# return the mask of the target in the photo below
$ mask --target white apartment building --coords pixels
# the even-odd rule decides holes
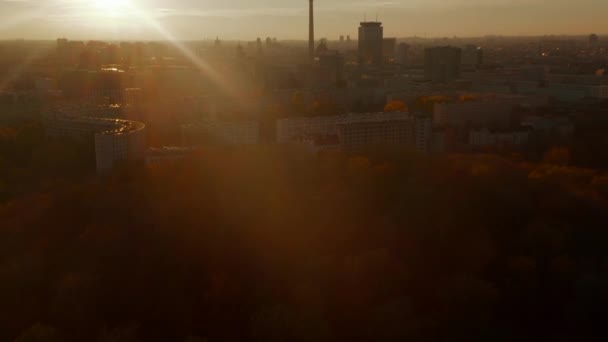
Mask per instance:
[[[414,134],[414,127],[410,118],[409,120],[393,121],[363,122],[338,125],[338,138],[341,150],[348,150],[362,146],[379,145],[385,145],[410,146],[415,139]]]
[[[414,146],[418,152],[427,153],[431,151],[433,143],[433,121],[431,117],[422,115],[417,115],[413,117],[414,123],[414,127],[415,139]]]
[[[321,117],[303,117],[279,119],[276,123],[276,137],[277,143],[283,144],[298,140],[307,136],[326,136],[337,135],[339,126],[343,125],[359,123],[367,123],[391,121],[402,121],[410,119],[410,113],[391,112],[393,113],[368,113]]]
[[[131,164],[140,162],[144,160],[145,142],[145,125],[138,122],[116,119],[110,119],[87,117],[73,117],[65,116],[50,116],[45,120],[46,134],[51,138],[94,139],[95,147],[97,169],[98,173],[106,173],[122,162]]]

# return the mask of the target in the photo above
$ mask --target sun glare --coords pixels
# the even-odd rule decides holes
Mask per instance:
[[[115,13],[128,8],[130,4],[130,0],[93,0],[96,7],[100,9],[100,10],[104,10]]]

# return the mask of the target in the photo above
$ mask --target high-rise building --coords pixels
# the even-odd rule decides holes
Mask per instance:
[[[311,58],[314,56],[315,47],[314,28],[314,5],[313,0],[309,0],[309,54]]]
[[[435,82],[447,82],[456,79],[460,76],[460,69],[462,50],[459,48],[447,46],[443,47],[426,48],[425,52],[425,75],[426,79]]]
[[[361,22],[359,29],[359,64],[381,64],[383,55],[383,28],[381,22]]]
[[[589,37],[589,46],[592,48],[594,48],[598,46],[599,42],[599,38],[597,34],[591,34]]]

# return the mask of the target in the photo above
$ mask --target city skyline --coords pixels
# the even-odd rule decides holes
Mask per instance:
[[[224,1],[214,0],[201,1],[137,0],[0,0],[0,39],[52,39],[61,36],[77,39],[138,39],[153,40],[166,38],[166,34],[159,32],[159,28],[177,39],[194,40],[217,36],[232,40],[252,40],[259,36],[275,36],[281,39],[306,40],[308,32],[308,0],[264,0],[253,3],[243,0]],[[355,36],[358,24],[366,14],[368,19],[377,17],[385,24],[386,36],[409,37],[413,36],[428,37],[460,36],[467,37],[490,35],[523,36],[557,34],[582,35],[594,32],[603,34],[601,13],[608,9],[608,3],[596,0],[586,0],[575,3],[561,0],[551,2],[532,0],[507,1],[499,0],[486,1],[472,0],[442,1],[349,1],[345,0],[323,1],[315,1],[315,15],[316,37],[327,37],[334,38],[343,35]]]

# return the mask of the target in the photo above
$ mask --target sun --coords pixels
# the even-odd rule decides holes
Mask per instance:
[[[94,3],[96,7],[100,9],[114,12],[115,11],[119,11],[127,8],[130,4],[130,0],[93,0]]]

